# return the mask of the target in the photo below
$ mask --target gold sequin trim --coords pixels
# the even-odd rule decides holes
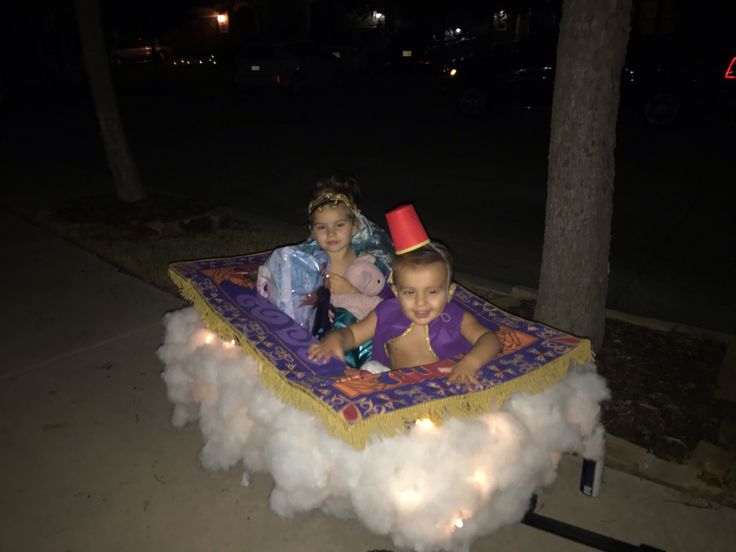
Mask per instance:
[[[416,325],[413,321],[409,326],[403,333],[398,336],[388,340],[384,344],[384,350],[390,361],[390,356],[388,348],[395,342],[400,340],[408,335]],[[439,360],[439,358],[432,348],[431,345],[429,335],[429,325],[424,325],[424,336],[428,351],[432,354],[435,360]]]

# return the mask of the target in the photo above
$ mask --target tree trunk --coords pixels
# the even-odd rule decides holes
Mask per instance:
[[[98,0],[75,0],[77,17],[86,68],[102,136],[118,198],[124,202],[130,203],[143,200],[146,196],[123,129],[115,91],[112,82],[103,36]]]
[[[557,55],[549,156],[545,231],[539,289],[535,319],[576,335],[590,338],[595,351],[602,345],[605,323],[605,306],[608,284],[609,258],[615,165],[614,155],[621,74],[629,35],[632,0],[564,0]]]

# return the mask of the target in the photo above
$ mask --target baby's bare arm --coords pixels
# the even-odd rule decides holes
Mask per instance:
[[[349,327],[339,329],[328,333],[321,342],[311,344],[308,351],[308,358],[317,362],[324,363],[334,356],[344,361],[344,351],[354,347],[350,345],[355,341],[353,335]]]
[[[501,349],[501,344],[495,332],[481,325],[472,314],[465,311],[461,325],[461,333],[473,346],[463,359],[454,365],[452,372],[448,379],[449,383],[462,384],[478,384],[476,376],[478,370],[495,357]]]
[[[328,333],[321,342],[315,343],[309,346],[308,359],[323,363],[328,361],[333,356],[334,356],[344,361],[344,351],[353,349],[374,337],[377,318],[375,312],[371,312],[366,318],[346,328],[342,328]]]

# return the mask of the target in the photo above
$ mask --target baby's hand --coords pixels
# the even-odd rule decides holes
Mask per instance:
[[[343,361],[344,361],[344,354],[338,338],[328,335],[320,342],[310,345],[308,352],[308,359],[324,364],[333,356]]]
[[[325,277],[326,287],[334,294],[355,293],[359,293],[359,291],[348,279],[341,275],[331,272],[326,272]]]
[[[453,366],[451,375],[448,378],[448,383],[455,385],[464,385],[469,386],[474,385],[478,385],[479,383],[476,376],[478,370],[467,365],[461,360]]]

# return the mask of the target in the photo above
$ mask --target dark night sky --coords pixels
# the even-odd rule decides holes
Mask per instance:
[[[37,81],[40,66],[44,72],[53,67],[75,65],[80,55],[73,0],[40,0],[32,3],[17,3],[6,6],[0,22],[0,32],[4,45],[0,52],[3,80],[12,84],[26,80],[30,76]],[[121,36],[143,35],[149,38],[159,35],[168,28],[176,27],[191,7],[224,4],[212,1],[192,0],[100,0],[103,11],[104,27],[109,38],[115,32]],[[688,47],[694,50],[708,46],[710,42],[732,45],[736,42],[736,3],[732,0],[684,0],[678,26],[687,38]],[[461,0],[449,3],[455,7],[469,5],[471,13],[478,13],[479,6],[485,6],[479,13],[489,13],[494,6],[521,4],[537,4],[554,5],[558,0],[529,0],[522,2]],[[426,14],[448,4],[445,0],[433,1],[404,0],[404,4]],[[366,5],[370,3],[354,0],[328,0],[328,6],[342,3]]]
[[[154,34],[167,26],[174,25],[185,16],[189,8],[196,6],[215,6],[229,3],[200,0],[100,0],[106,29],[135,33]],[[68,31],[75,31],[73,0],[42,0],[32,3],[12,4],[4,9],[4,15],[2,19],[3,39],[6,43],[6,51],[21,53],[31,34],[47,33],[50,27],[60,27]],[[716,36],[731,42],[736,41],[736,3],[732,0],[686,0],[683,4],[680,26],[701,37]],[[461,6],[467,7],[469,13],[490,15],[494,6],[532,4],[553,6],[558,0],[529,0],[520,2],[510,1],[505,2],[469,0],[452,2],[404,0],[403,4],[416,14],[436,13],[448,10],[450,5],[456,10]],[[370,2],[357,2],[353,0],[331,0],[326,4],[370,5]],[[394,6],[400,2],[391,2]]]

